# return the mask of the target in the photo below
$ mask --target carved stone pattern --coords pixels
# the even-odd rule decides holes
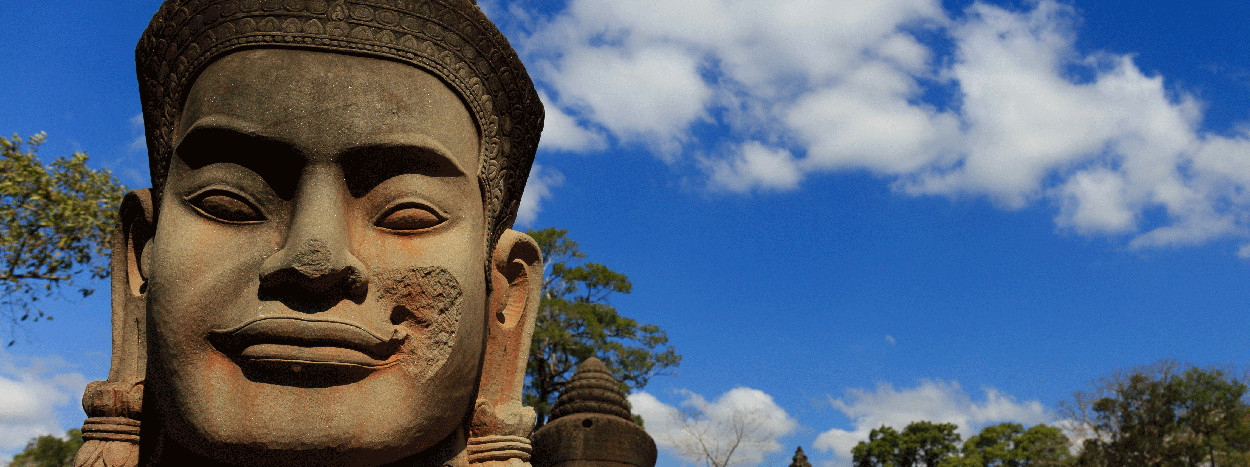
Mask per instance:
[[[299,48],[380,57],[414,65],[434,73],[458,91],[473,112],[482,134],[479,177],[487,219],[494,219],[489,242],[493,244],[514,219],[537,145],[543,118],[543,107],[521,62],[503,36],[470,0],[172,0],[164,3],[140,41],[136,52],[154,186],[160,190],[172,152],[173,131],[190,85],[198,73],[216,58],[237,50],[260,47]]]
[[[142,382],[95,381],[89,384],[84,390],[83,407],[88,416],[81,430],[84,442],[74,460],[76,466],[83,467],[110,466],[126,467],[137,465],[141,426],[142,403],[144,386]]]
[[[86,420],[81,431],[84,440],[122,441],[135,443],[139,443],[140,424],[138,420],[121,417],[91,417]]]
[[[596,359],[582,364],[574,376],[562,391],[551,413],[552,420],[565,416],[580,413],[598,413],[612,415],[628,420],[632,420],[628,403],[621,391],[617,382],[607,371],[603,364]]]
[[[508,461],[514,459],[523,462],[529,462],[531,455],[531,444],[528,438],[516,436],[483,436],[470,438],[467,447],[468,459],[471,464],[492,461]]]

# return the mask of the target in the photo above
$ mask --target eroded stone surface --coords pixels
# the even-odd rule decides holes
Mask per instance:
[[[381,300],[394,304],[390,322],[408,335],[403,351],[418,355],[420,360],[412,362],[409,367],[413,378],[424,379],[429,377],[437,362],[444,360],[451,352],[457,326],[462,317],[461,301],[463,294],[463,289],[453,275],[444,268],[428,267],[389,271],[379,275]]]

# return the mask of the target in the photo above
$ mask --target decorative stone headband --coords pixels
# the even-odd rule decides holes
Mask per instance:
[[[389,59],[419,67],[440,77],[461,95],[476,119],[482,139],[479,176],[487,221],[491,223],[491,244],[512,224],[533,160],[543,122],[543,108],[532,82],[512,46],[471,0],[166,0],[137,45],[136,58],[147,137],[152,183],[158,194],[163,187],[172,154],[173,131],[191,83],[208,64],[229,53],[247,48],[290,48],[325,51]]]

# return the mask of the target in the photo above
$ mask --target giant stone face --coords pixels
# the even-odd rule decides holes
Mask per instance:
[[[389,462],[435,449],[452,437],[472,408],[481,369],[486,309],[487,224],[477,177],[480,137],[470,113],[456,93],[436,77],[418,68],[378,59],[299,50],[261,49],[233,53],[208,66],[191,87],[176,132],[175,153],[161,199],[155,237],[142,256],[148,284],[150,406],[160,412],[168,450],[233,463],[328,464]]]

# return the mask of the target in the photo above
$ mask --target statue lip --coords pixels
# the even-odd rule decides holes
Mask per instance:
[[[267,317],[253,320],[232,328],[210,331],[209,340],[219,350],[237,360],[250,363],[264,363],[268,366],[288,366],[297,371],[304,367],[337,367],[380,368],[392,365],[397,361],[393,357],[407,334],[395,328],[390,337],[385,338],[356,324],[342,321],[296,317]]]

